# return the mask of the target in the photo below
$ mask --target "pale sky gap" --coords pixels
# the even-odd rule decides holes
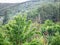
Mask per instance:
[[[19,3],[24,2],[29,0],[0,0],[0,3]]]

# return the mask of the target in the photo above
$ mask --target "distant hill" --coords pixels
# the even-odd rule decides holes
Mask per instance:
[[[0,9],[2,9],[10,6],[17,5],[14,3],[0,3]]]
[[[22,3],[0,3],[0,17],[3,16],[9,15],[7,16],[12,17],[15,15],[16,15],[21,12],[23,13],[36,8],[40,6],[40,4],[46,2],[44,3],[51,2],[58,2],[55,0],[29,0],[31,1],[27,1]],[[59,0],[59,1],[60,1],[60,0]]]
[[[4,15],[7,10],[8,14],[10,14],[10,15],[14,15],[20,12],[23,12],[27,10],[29,10],[34,8],[41,4],[42,2],[47,2],[48,1],[48,2],[53,2],[57,0],[30,0],[30,1],[27,1],[22,3],[0,3],[0,15]],[[58,0],[57,1],[58,1]]]
[[[25,1],[27,2],[19,3],[0,3],[0,15],[4,15],[6,11],[10,14],[14,14],[15,16],[16,13],[23,12],[30,9],[35,8],[33,7],[41,3],[39,2],[41,1]]]

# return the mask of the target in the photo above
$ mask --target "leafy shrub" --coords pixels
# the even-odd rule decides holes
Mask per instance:
[[[0,30],[0,45],[11,45],[11,44],[8,40],[8,38],[7,38],[5,33],[4,30],[3,31],[1,27]]]
[[[56,37],[59,38],[56,35],[60,36],[60,25],[55,23],[53,21],[50,20],[46,20],[44,24],[42,24],[42,26],[41,26],[41,32],[43,34],[43,36],[45,36],[46,39],[48,39],[48,44],[51,44],[52,41],[52,45],[53,45],[53,43],[56,43],[56,42],[53,42],[53,41],[55,41],[56,39],[54,39],[53,37],[57,38]],[[55,44],[58,45],[59,43]],[[50,40],[53,40],[53,41]],[[47,37],[46,37],[47,36]],[[58,40],[57,41],[58,41]]]
[[[43,34],[45,31],[49,31],[48,32],[49,35],[53,35],[57,32],[59,32],[60,34],[60,25],[59,24],[55,24],[54,22],[50,20],[46,20],[44,24],[42,25],[41,30]]]
[[[30,42],[27,42],[22,45],[42,45],[41,41],[38,39],[34,39]]]
[[[52,42],[51,40],[51,45],[60,45],[60,35],[53,37]]]
[[[27,42],[29,38],[30,40],[32,36],[33,36],[35,28],[32,27],[32,23],[31,20],[28,20],[27,22],[26,16],[18,15],[20,16],[16,16],[14,19],[14,20],[9,21],[8,24],[5,25],[7,32],[8,36],[7,36],[13,44],[14,45],[22,45],[22,43],[24,43],[27,39]]]

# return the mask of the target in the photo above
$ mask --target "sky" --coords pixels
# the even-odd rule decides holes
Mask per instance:
[[[19,3],[24,2],[29,0],[0,0],[0,3]]]

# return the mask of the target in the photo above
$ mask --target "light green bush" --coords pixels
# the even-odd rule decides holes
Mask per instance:
[[[32,36],[33,36],[35,28],[32,27],[32,23],[31,20],[28,20],[28,22],[26,16],[20,15],[18,17],[17,15],[14,19],[14,20],[9,21],[8,24],[5,25],[7,32],[8,36],[7,36],[13,44],[14,45],[22,45],[22,43],[26,42],[27,39],[27,42],[29,38],[30,40]]]

